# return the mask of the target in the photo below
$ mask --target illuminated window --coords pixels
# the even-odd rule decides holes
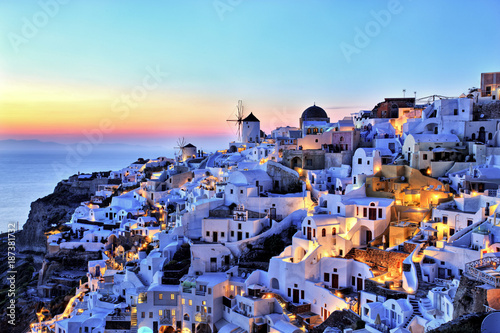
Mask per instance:
[[[159,300],[162,300],[163,298],[163,294],[160,293],[158,296],[159,296]]]
[[[183,306],[184,304],[185,306],[185,300],[183,297],[181,302]]]
[[[190,298],[189,302],[189,306],[192,306],[192,300]]]
[[[159,310],[159,316],[162,316],[163,314],[163,310]]]
[[[173,294],[171,294],[170,299],[173,300],[175,299],[175,295]]]
[[[175,309],[172,309],[171,312],[172,316],[175,316]]]
[[[234,291],[234,285],[231,285],[231,289],[230,287],[231,291]]]
[[[206,301],[202,301],[202,305],[206,305]]]

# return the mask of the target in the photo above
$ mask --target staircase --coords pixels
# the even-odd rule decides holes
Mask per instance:
[[[413,298],[411,299],[409,299],[410,305],[411,305],[413,309],[413,313],[412,314],[409,318],[403,325],[404,328],[408,329],[409,326],[415,316],[418,316],[423,317],[423,316],[419,308],[419,302],[417,299]]]
[[[137,325],[137,310],[136,306],[132,306],[131,311],[131,328],[130,332],[133,333],[137,333],[138,330]]]
[[[288,317],[290,323],[296,326],[297,326],[298,322],[295,314],[289,311],[288,310],[288,303],[281,295],[274,293],[272,293],[273,296],[278,302],[282,308],[283,309],[283,313]]]

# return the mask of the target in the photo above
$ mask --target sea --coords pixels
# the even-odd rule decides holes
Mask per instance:
[[[10,222],[22,228],[28,217],[31,202],[52,193],[57,184],[61,180],[79,172],[88,173],[95,171],[101,171],[118,170],[127,166],[140,158],[156,158],[160,156],[174,157],[174,150],[162,149],[158,147],[149,149],[142,147],[132,146],[128,147],[95,149],[87,154],[77,154],[74,149],[70,150],[58,147],[54,149],[16,149],[0,150],[0,206],[0,232],[7,232]]]

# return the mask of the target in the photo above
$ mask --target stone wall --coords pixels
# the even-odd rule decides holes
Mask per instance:
[[[385,251],[380,249],[370,248],[365,250],[361,249],[354,249],[353,252],[352,257],[357,260],[362,262],[373,263],[380,266],[387,267],[388,271],[398,271],[402,264],[403,260],[407,258],[409,254],[408,253],[400,252]]]

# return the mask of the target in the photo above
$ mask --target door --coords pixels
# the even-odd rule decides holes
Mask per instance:
[[[332,274],[332,288],[337,289],[338,289],[339,285],[339,278],[338,274]]]
[[[376,220],[376,208],[370,208],[369,211],[369,220]]]
[[[242,232],[240,231],[238,231],[237,235],[237,239],[238,241],[242,240]]]
[[[357,280],[357,290],[359,291],[363,290],[363,279],[360,277],[358,277]]]
[[[153,333],[158,333],[158,321],[154,321],[153,324]]]
[[[212,233],[213,237],[213,241],[214,243],[218,241],[218,232],[214,232]]]
[[[366,244],[372,240],[372,234],[371,230],[366,230]]]
[[[299,303],[299,290],[297,289],[293,289],[293,303]]]
[[[310,240],[311,240],[311,227],[307,227],[307,239]]]
[[[217,272],[217,258],[210,258],[210,271],[213,272]]]

